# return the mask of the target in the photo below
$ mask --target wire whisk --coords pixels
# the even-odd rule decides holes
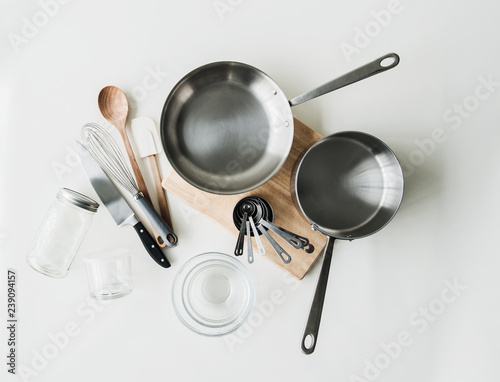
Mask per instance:
[[[86,123],[82,129],[82,138],[86,147],[94,159],[98,162],[100,166],[106,173],[109,176],[119,183],[133,195],[135,195],[139,192],[137,184],[119,147],[111,135],[102,127],[95,123]]]
[[[162,219],[154,209],[150,203],[140,191],[122,152],[112,136],[102,127],[95,123],[87,123],[82,128],[81,134],[83,142],[89,152],[106,174],[126,189],[135,199],[152,224],[153,228],[159,235],[164,243],[168,246],[174,246],[177,242],[177,237],[169,226]]]

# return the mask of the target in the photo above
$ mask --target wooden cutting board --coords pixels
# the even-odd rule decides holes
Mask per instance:
[[[261,236],[266,252],[264,258],[271,261],[298,279],[302,279],[319,255],[326,242],[326,237],[318,232],[312,231],[309,222],[298,212],[293,203],[290,188],[291,176],[295,163],[301,154],[322,137],[322,136],[298,120],[294,118],[294,138],[290,154],[280,171],[270,180],[258,188],[246,193],[235,195],[216,195],[202,191],[192,186],[182,179],[175,171],[171,171],[169,175],[163,180],[162,185],[168,192],[182,199],[189,205],[218,222],[235,236],[235,245],[238,232],[233,223],[233,210],[238,201],[247,196],[259,196],[267,200],[273,209],[274,215],[274,223],[288,230],[308,238],[315,248],[314,252],[309,254],[302,250],[297,250],[269,230],[270,235],[285,249],[292,259],[290,263],[284,264],[265,238]],[[257,252],[255,239],[252,239],[256,262],[263,258]],[[241,259],[246,261],[246,246],[245,253]]]

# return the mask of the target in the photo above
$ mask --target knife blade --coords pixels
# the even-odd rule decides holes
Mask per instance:
[[[80,160],[82,167],[96,192],[115,222],[119,226],[132,225],[140,238],[149,255],[162,267],[167,268],[171,265],[159,247],[140,221],[139,221],[130,207],[117,188],[111,181],[81,142],[75,140],[75,148]]]

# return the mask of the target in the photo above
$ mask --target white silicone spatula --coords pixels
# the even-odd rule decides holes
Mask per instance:
[[[162,217],[171,228],[172,224],[165,193],[161,185],[161,175],[155,155],[161,152],[161,146],[156,142],[159,142],[154,121],[150,118],[146,117],[140,117],[131,120],[131,128],[138,152],[139,156],[142,158],[147,158],[152,172],[156,192],[160,209],[160,213]]]

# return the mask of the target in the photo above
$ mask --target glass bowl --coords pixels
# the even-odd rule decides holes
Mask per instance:
[[[183,265],[174,279],[172,291],[172,299],[175,312],[181,321],[190,329],[200,334],[210,336],[221,336],[232,332],[239,328],[249,316],[253,309],[255,302],[255,288],[253,280],[248,270],[235,258],[225,254],[210,252],[195,256]]]

